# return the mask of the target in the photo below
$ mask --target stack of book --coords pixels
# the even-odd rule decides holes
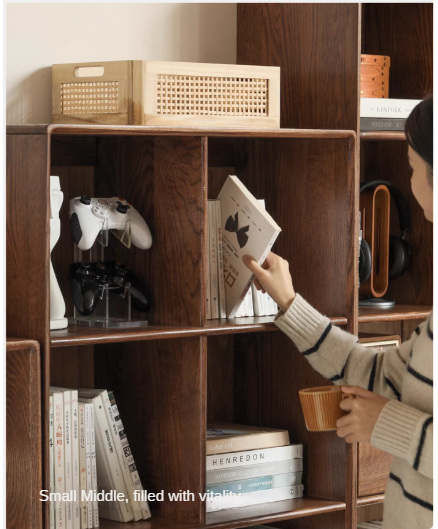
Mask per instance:
[[[148,519],[151,515],[147,502],[141,499],[142,486],[117,407],[113,393],[96,389],[73,389],[50,387],[50,479],[51,493],[56,493],[56,501],[51,501],[50,518],[50,529],[89,529],[99,527],[99,517],[124,522],[133,520]]]
[[[263,262],[281,230],[265,210],[264,200],[256,200],[236,176],[229,176],[217,200],[208,200],[208,229],[207,315],[207,319],[214,319],[232,317],[265,316],[277,315],[278,307],[268,294],[257,291],[252,282],[253,276],[242,261],[242,256],[246,254],[252,255],[259,263]]]
[[[303,448],[301,444],[290,445],[288,431],[231,424],[214,423],[207,426],[206,507],[207,512],[272,502],[302,497],[303,493],[302,477],[303,471]]]
[[[422,100],[394,99],[383,99],[361,97],[360,102],[360,131],[404,131],[405,124],[406,120],[413,109]]]

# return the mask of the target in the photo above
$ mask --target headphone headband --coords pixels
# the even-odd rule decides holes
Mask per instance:
[[[383,185],[387,187],[390,193],[394,200],[397,209],[400,225],[400,229],[402,233],[410,231],[411,225],[411,220],[410,211],[406,199],[400,190],[400,189],[390,182],[383,180],[373,180],[375,181],[365,182],[360,185],[360,193],[366,189]]]

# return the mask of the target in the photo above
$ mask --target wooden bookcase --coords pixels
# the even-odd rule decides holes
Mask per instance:
[[[206,321],[206,200],[216,196],[228,174],[237,174],[256,196],[265,199],[267,208],[283,230],[273,249],[289,261],[297,290],[312,304],[345,329],[357,333],[361,322],[378,326],[385,322],[402,324],[402,339],[413,322],[426,317],[432,304],[432,230],[412,200],[414,267],[391,286],[390,295],[398,302],[391,311],[358,310],[358,210],[360,178],[370,178],[371,167],[385,168],[385,176],[407,192],[410,180],[403,134],[362,135],[359,131],[358,88],[360,50],[376,54],[374,46],[391,56],[393,73],[410,24],[419,24],[415,36],[423,52],[419,57],[407,52],[403,57],[419,76],[404,87],[395,73],[391,79],[395,97],[421,97],[420,91],[431,88],[432,19],[429,5],[283,4],[238,4],[238,63],[281,65],[281,130],[203,129],[178,129],[128,126],[54,125],[10,126],[7,131],[7,334],[39,341],[41,347],[42,429],[42,484],[48,486],[48,385],[108,388],[114,390],[144,486],[151,492],[189,490],[197,494],[205,489],[205,440],[207,420],[222,420],[289,429],[291,441],[304,443],[304,498],[206,515],[202,501],[154,503],[152,520],[128,525],[134,529],[235,528],[267,523],[290,529],[355,529],[358,506],[382,502],[382,494],[357,499],[357,446],[347,445],[333,433],[315,434],[306,431],[298,399],[298,389],[326,383],[273,324],[273,317]],[[49,332],[49,175],[59,175],[65,200],[61,211],[61,237],[51,257],[70,315],[73,308],[65,275],[74,255],[68,220],[68,200],[75,196],[126,196],[147,220],[155,241],[148,252],[115,245],[115,256],[144,278],[155,301],[147,329],[119,331],[77,327]],[[381,25],[389,25],[388,41],[375,44]],[[123,527],[117,523],[101,520],[102,529]],[[48,505],[44,505],[43,528],[48,529]]]

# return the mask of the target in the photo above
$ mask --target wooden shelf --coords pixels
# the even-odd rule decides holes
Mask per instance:
[[[266,317],[252,317],[222,320],[209,320],[204,327],[174,326],[163,326],[151,325],[145,328],[119,329],[108,329],[71,325],[65,329],[50,332],[50,339],[51,347],[56,347],[98,344],[166,339],[213,335],[278,331],[274,323],[274,316]],[[331,317],[332,324],[343,326],[347,324],[347,319],[343,317]]]
[[[432,306],[412,305],[396,305],[394,307],[386,309],[378,309],[374,307],[359,307],[359,315],[358,319],[359,323],[385,322],[422,319],[426,319],[429,315],[432,309]]]
[[[384,494],[380,494],[378,495],[371,496],[365,497],[361,497],[357,499],[357,505],[360,506],[367,505],[371,505],[379,503],[382,503],[384,500]]]
[[[7,134],[37,134],[62,135],[125,136],[152,136],[156,135],[163,136],[222,137],[261,137],[266,138],[329,139],[347,139],[356,137],[356,132],[352,130],[322,129],[293,129],[289,128],[269,129],[221,128],[193,127],[165,127],[122,125],[98,125],[88,124],[84,125],[60,124],[45,124],[41,125],[7,125]]]
[[[340,502],[308,498],[296,499],[246,507],[207,514],[207,520],[205,524],[192,524],[180,522],[176,522],[158,517],[153,517],[147,521],[131,522],[128,528],[137,529],[209,529],[236,528],[280,521],[332,512],[345,510],[347,504]],[[119,529],[123,526],[118,522],[100,519],[100,529]]]
[[[386,141],[390,140],[405,141],[406,137],[405,133],[401,131],[361,131],[360,134],[360,139],[367,141],[373,141],[377,140]]]

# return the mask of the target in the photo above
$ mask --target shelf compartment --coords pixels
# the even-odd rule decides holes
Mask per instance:
[[[118,329],[76,326],[72,325],[65,329],[50,332],[51,347],[59,347],[124,342],[129,342],[191,337],[207,335],[232,334],[255,332],[270,332],[279,330],[274,323],[274,316],[266,317],[253,317],[222,320],[208,320],[205,327],[151,325],[145,328]],[[333,317],[329,319],[336,325],[343,326],[347,325],[347,317]]]
[[[412,320],[423,320],[427,318],[432,310],[432,306],[422,305],[396,305],[394,307],[386,309],[381,309],[370,307],[359,307],[359,315],[358,319],[359,323],[367,323]]]
[[[366,141],[370,141],[381,140],[379,141],[392,140],[405,141],[406,137],[405,133],[400,131],[360,131],[360,139]]]
[[[211,513],[207,515],[205,524],[191,524],[173,521],[162,517],[153,517],[149,520],[129,523],[129,527],[133,529],[214,529],[247,527],[256,524],[276,522],[297,518],[345,510],[346,504],[342,502],[309,498],[296,499],[270,503]],[[122,525],[118,522],[100,519],[100,529],[121,529]]]

